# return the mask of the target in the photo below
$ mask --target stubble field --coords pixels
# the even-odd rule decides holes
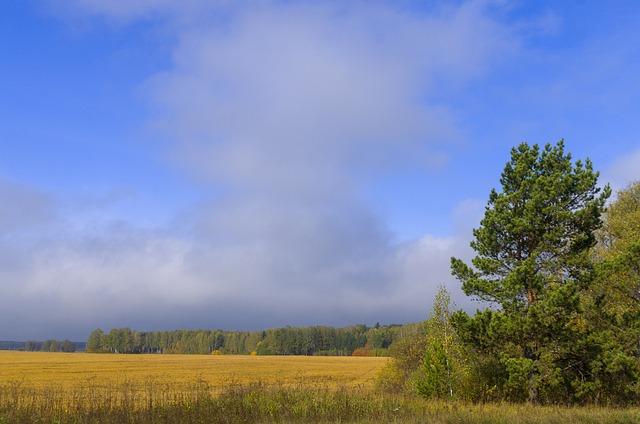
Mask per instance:
[[[215,355],[128,355],[106,354],[23,352],[0,351],[0,384],[15,383],[36,387],[47,386],[52,384],[65,389],[72,389],[83,385],[98,386],[113,386],[127,382],[131,384],[145,385],[151,382],[176,387],[190,386],[196,381],[205,384],[214,391],[220,391],[231,385],[247,385],[256,383],[289,386],[302,384],[324,388],[355,387],[372,388],[377,374],[388,358],[362,357],[263,356]]]
[[[375,379],[387,358],[339,357],[283,357],[170,355],[132,355],[41,353],[0,351],[0,423],[188,423],[370,423],[391,422],[408,424],[419,423],[553,423],[564,424],[590,422],[640,423],[639,408],[618,409],[590,407],[582,408],[555,406],[536,407],[528,405],[500,404],[465,404],[451,400],[443,401],[426,400],[409,395],[382,393],[375,388]]]

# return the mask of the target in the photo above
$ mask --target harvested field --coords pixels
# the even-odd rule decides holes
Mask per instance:
[[[0,385],[11,382],[33,386],[54,385],[64,388],[74,388],[81,384],[89,384],[99,386],[112,386],[127,382],[146,383],[152,381],[177,387],[191,384],[197,380],[206,384],[215,391],[231,385],[245,385],[258,382],[266,384],[297,385],[303,383],[308,386],[333,388],[340,387],[371,387],[378,372],[386,362],[387,358],[351,357],[261,356],[211,355],[136,355],[24,352],[0,351]]]
[[[558,423],[640,423],[640,410],[636,408],[619,409],[590,407],[585,408],[556,406],[540,407],[510,404],[465,404],[461,402],[427,400],[408,395],[386,394],[374,389],[374,381],[379,369],[385,364],[386,358],[348,357],[284,357],[168,355],[132,355],[41,353],[0,351],[0,423],[24,423],[45,422],[86,424],[107,423],[176,423],[180,422],[209,423],[367,423],[393,422],[401,424],[432,423],[517,423],[521,424]]]

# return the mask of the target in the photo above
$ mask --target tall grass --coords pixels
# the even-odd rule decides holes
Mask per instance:
[[[246,385],[230,383],[221,391],[212,389],[205,381],[197,379],[189,385],[175,385],[152,380],[144,382],[126,381],[116,384],[100,385],[95,382],[86,382],[70,389],[53,386],[32,386],[18,382],[0,384],[0,423],[248,423],[448,423],[600,423],[604,422],[631,423],[640,422],[640,409],[569,408],[563,407],[533,407],[525,405],[468,405],[459,403],[430,401],[409,396],[384,394],[368,388],[334,388],[327,386],[313,386],[303,382],[292,385],[255,383]]]

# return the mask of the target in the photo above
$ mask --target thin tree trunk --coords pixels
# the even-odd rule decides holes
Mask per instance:
[[[539,392],[538,383],[536,377],[539,374],[535,368],[530,371],[529,376],[529,403],[533,405],[537,405],[539,401]],[[532,360],[535,365],[538,359],[537,354],[537,349],[526,347],[525,350],[525,358]]]
[[[529,403],[533,405],[537,405],[539,400],[539,390],[536,382],[535,381],[535,376],[534,378],[535,373],[532,372],[529,379]]]

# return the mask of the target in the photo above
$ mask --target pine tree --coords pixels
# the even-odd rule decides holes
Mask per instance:
[[[568,383],[562,374],[564,367],[571,368],[569,348],[575,341],[574,325],[580,310],[579,294],[589,280],[592,267],[589,252],[595,242],[594,233],[600,225],[600,217],[610,192],[607,186],[603,191],[597,187],[598,174],[589,160],[572,162],[571,155],[565,154],[563,140],[552,146],[548,143],[543,149],[524,143],[511,150],[511,159],[506,165],[500,179],[502,191],[492,190],[481,226],[473,231],[475,239],[471,244],[477,255],[472,261],[473,268],[455,257],[451,260],[452,272],[461,282],[466,294],[498,307],[479,312],[472,318],[459,313],[455,320],[463,337],[477,349],[499,361],[508,376],[504,384],[505,395],[510,399],[539,403],[541,388],[548,394],[567,389]]]

